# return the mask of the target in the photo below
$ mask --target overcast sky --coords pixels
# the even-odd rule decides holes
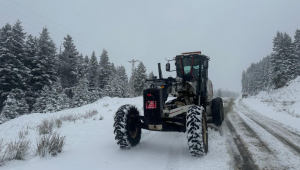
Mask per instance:
[[[142,61],[145,65],[148,73],[153,72],[158,75],[157,66],[158,62],[162,63],[163,71],[166,63],[165,58],[170,59],[183,52],[200,51],[211,58],[209,72],[209,76],[214,85],[214,89],[222,88],[240,92],[241,88],[241,77],[242,71],[248,68],[252,62],[257,62],[272,52],[272,43],[277,31],[287,32],[293,39],[296,29],[300,29],[300,1],[294,0],[259,0],[243,1],[239,0],[217,1],[202,1],[198,0],[192,1],[168,1],[164,0],[138,1],[123,0],[118,1],[112,0],[46,0],[0,0],[0,28],[8,22],[12,24],[19,18],[26,33],[38,36],[44,26],[49,29],[51,37],[56,42],[57,48],[63,42],[63,38],[69,33],[73,38],[78,51],[85,55],[91,56],[93,49],[99,58],[104,47],[108,52],[110,61],[118,65],[125,66],[127,73],[131,75],[131,64],[126,61],[134,59]],[[164,77],[175,74],[163,72]],[[171,69],[175,67],[171,63]]]

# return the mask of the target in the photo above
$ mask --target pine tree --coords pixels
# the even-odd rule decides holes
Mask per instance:
[[[110,77],[112,69],[116,69],[112,67],[109,61],[109,58],[106,50],[104,48],[103,51],[100,57],[99,68],[100,66],[99,73],[99,86],[102,90],[104,88],[108,81]]]
[[[88,79],[89,83],[89,88],[96,89],[99,87],[99,81],[98,77],[99,73],[99,67],[98,62],[96,57],[95,52],[93,52],[89,63],[89,75]]]
[[[63,88],[68,88],[76,86],[78,82],[78,56],[79,54],[73,42],[72,36],[68,35],[64,39],[63,45],[64,49],[60,57],[59,64],[59,73],[61,81]]]
[[[30,72],[34,67],[34,62],[33,64],[34,58],[36,56],[37,48],[37,43],[38,39],[37,38],[32,36],[33,35],[28,35],[25,43],[25,55],[24,60],[23,62],[26,67],[30,69]]]
[[[242,91],[243,93],[247,92],[246,87],[246,73],[243,69],[241,84],[242,84]]]
[[[283,46],[283,54],[285,59],[285,63],[286,67],[285,72],[286,82],[291,80],[295,78],[296,78],[296,69],[294,65],[296,61],[295,57],[293,55],[293,49],[294,51],[292,40],[290,36],[286,33],[284,33]]]
[[[32,112],[35,113],[44,113],[44,112],[46,109],[47,105],[47,101],[48,97],[50,94],[50,88],[46,85],[45,85],[40,93],[38,98],[37,98],[36,102],[33,106],[34,108]]]
[[[293,45],[294,49],[293,51],[294,59],[296,60],[294,64],[295,64],[296,72],[296,76],[300,76],[300,30],[297,29],[295,33]]]
[[[39,96],[36,100],[36,103],[34,104],[34,108],[32,112],[45,113],[53,112],[62,110],[71,107],[71,103],[70,99],[68,99],[67,95],[63,93],[62,87],[60,81],[56,81],[58,82],[53,83],[51,87],[45,86],[44,86],[42,91],[40,92]]]
[[[18,21],[15,26],[12,28],[10,24],[6,24],[0,31],[0,88],[0,111],[3,106],[3,102],[5,101],[8,94],[11,90],[17,88],[25,90],[27,89],[26,81],[28,78],[29,69],[25,67],[23,63],[19,60],[23,57],[24,52],[22,50],[18,50],[16,47],[24,48],[23,47],[22,43],[25,41],[21,38],[24,38],[24,33],[23,35],[22,30],[20,26]]]
[[[86,55],[84,59],[84,63],[83,63],[85,70],[85,77],[87,78],[88,84],[89,82],[90,68],[90,61],[88,56]]]
[[[37,52],[33,62],[34,64],[33,68],[31,72],[32,76],[34,77],[30,82],[34,88],[34,89],[38,91],[42,89],[45,85],[50,86],[56,81],[57,81],[56,60],[56,48],[54,43],[49,36],[49,32],[48,32],[47,28],[43,28],[42,32],[38,40]]]
[[[125,67],[123,66],[121,66],[117,68],[117,74],[119,78],[118,77],[119,81],[120,93],[118,97],[120,97],[124,98],[129,97],[129,86],[128,77],[126,73]]]
[[[143,91],[144,87],[145,89],[145,83],[141,80],[146,79],[147,75],[146,74],[146,69],[143,63],[141,62],[140,62],[137,68],[138,69],[135,69],[133,76],[134,76],[133,79],[133,95],[134,97],[142,95]]]
[[[33,35],[28,35],[25,43],[25,47],[24,52],[25,52],[25,56],[23,61],[25,66],[26,67],[30,70],[29,74],[29,78],[27,80],[27,85],[28,87],[26,92],[26,96],[25,98],[29,106],[29,112],[31,112],[33,108],[33,104],[34,104],[37,97],[38,97],[38,92],[37,94],[34,88],[30,83],[34,78],[31,72],[34,68],[34,59],[36,56],[38,39],[37,38],[32,36]]]
[[[91,92],[88,91],[88,82],[86,78],[84,77],[80,79],[78,86],[75,87],[74,97],[72,99],[73,102],[72,103],[73,107],[79,107],[83,105],[87,104],[91,102]]]
[[[272,69],[273,74],[272,81],[275,87],[278,88],[279,88],[285,85],[287,81],[287,78],[285,74],[287,68],[286,57],[287,50],[285,47],[285,39],[286,39],[282,33],[278,32],[276,37],[274,38],[273,43],[273,54],[271,58],[271,60],[273,71]]]
[[[81,53],[78,57],[78,71],[77,75],[78,73],[78,78],[79,80],[85,77],[86,75],[86,67],[84,59],[82,54]]]
[[[4,106],[2,111],[1,114],[3,116],[9,120],[9,119],[13,119],[19,116],[30,113],[29,112],[28,109],[30,108],[25,100],[25,94],[22,90],[18,89],[15,89],[11,91],[7,97],[6,101],[4,102]]]

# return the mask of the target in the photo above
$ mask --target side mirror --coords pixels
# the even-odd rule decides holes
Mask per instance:
[[[166,63],[166,71],[170,71],[170,63]]]
[[[204,69],[208,69],[208,60],[205,60],[204,63]]]

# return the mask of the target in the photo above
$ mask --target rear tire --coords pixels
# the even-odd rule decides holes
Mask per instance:
[[[222,121],[224,120],[224,115],[223,102],[222,98],[219,97],[212,100],[212,110],[213,122],[218,126],[222,125]]]
[[[113,126],[114,126],[115,140],[117,140],[117,144],[122,148],[130,148],[137,145],[140,141],[141,137],[141,129],[140,125],[141,123],[139,117],[139,113],[136,107],[132,105],[122,105],[117,111],[115,115],[114,120],[115,122]]]
[[[192,156],[202,156],[208,153],[208,139],[207,124],[205,112],[203,107],[201,106],[194,105],[194,106],[189,107],[187,114],[187,123],[186,127],[188,143],[189,150]]]

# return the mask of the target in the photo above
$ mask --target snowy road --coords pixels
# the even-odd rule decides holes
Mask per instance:
[[[242,99],[238,99],[230,102],[228,109],[227,115],[223,129],[228,129],[226,134],[229,145],[234,145],[238,148],[232,151],[236,162],[236,168],[247,169],[299,169],[300,165],[300,135],[278,122],[273,120],[245,104]],[[230,134],[232,137],[232,142],[230,139]]]
[[[42,159],[31,154],[23,161],[12,161],[0,168],[6,170],[10,169],[17,170],[22,170],[41,169],[45,170],[62,169],[80,170],[84,169],[93,170],[127,169],[134,170],[154,170],[152,169],[163,170],[226,169],[299,169],[300,165],[300,137],[299,132],[266,116],[261,112],[246,103],[244,99],[226,99],[225,119],[219,131],[209,129],[209,149],[208,154],[202,157],[194,157],[189,154],[186,137],[186,133],[168,132],[156,132],[143,130],[140,144],[131,149],[120,149],[114,140],[113,127],[113,115],[120,106],[126,104],[135,104],[139,110],[142,110],[142,97],[129,99],[109,98],[101,99],[94,103],[78,108],[71,109],[55,113],[43,114],[35,114],[25,115],[0,125],[0,136],[4,136],[11,140],[18,137],[18,131],[29,125],[33,125],[27,138],[31,139],[33,147],[38,136],[34,127],[45,118],[58,117],[63,114],[74,113],[84,113],[89,110],[96,109],[100,113],[95,117],[103,116],[104,120],[99,120],[94,118],[78,120],[75,122],[64,122],[61,128],[57,130],[67,137],[66,146],[64,152],[56,156]]]

